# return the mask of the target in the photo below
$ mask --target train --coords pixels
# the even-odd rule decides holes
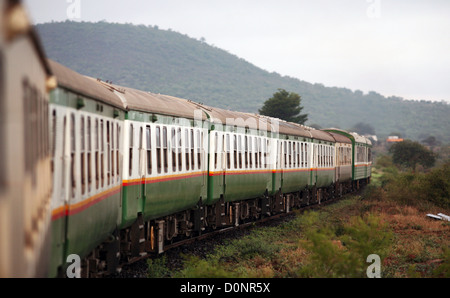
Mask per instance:
[[[0,4],[0,139],[0,146],[0,277],[47,277],[49,265],[51,237],[50,239],[52,182],[50,165],[51,155],[48,138],[49,91],[57,85],[38,37],[30,23],[25,10],[20,1],[2,0]]]
[[[372,145],[369,139],[352,132],[334,128],[317,129],[257,114],[231,111],[176,97],[138,90],[80,74],[58,62],[46,59],[36,39],[30,38],[35,42],[34,53],[29,54],[40,67],[41,107],[25,108],[31,103],[24,101],[21,110],[10,106],[16,95],[1,95],[1,115],[11,115],[14,121],[31,121],[24,129],[8,132],[2,122],[0,133],[10,147],[9,151],[2,147],[0,157],[9,163],[23,164],[25,173],[14,173],[2,163],[0,177],[38,185],[41,192],[24,193],[28,188],[15,186],[7,193],[0,184],[0,214],[20,214],[24,224],[14,226],[10,218],[1,216],[9,224],[1,224],[1,228],[25,233],[25,239],[2,239],[0,246],[1,276],[16,276],[15,272],[3,266],[9,255],[21,252],[13,248],[27,246],[27,219],[35,224],[37,214],[45,217],[41,230],[40,255],[30,255],[31,260],[40,260],[39,264],[24,264],[30,268],[38,267],[49,277],[66,277],[74,255],[80,258],[80,276],[87,277],[116,272],[122,262],[164,252],[174,243],[223,228],[230,228],[338,197],[370,183],[372,160]],[[23,79],[14,77],[2,69],[6,61],[2,42],[0,61],[2,91],[5,77],[23,85]],[[27,178],[26,168],[30,165],[43,172]],[[18,270],[17,275],[32,276],[37,272],[25,273]],[[18,208],[3,203],[17,202]],[[28,150],[38,162],[26,156]],[[17,1],[1,1],[6,5]],[[34,202],[32,206],[26,206],[28,201]],[[29,70],[30,62],[23,71]]]

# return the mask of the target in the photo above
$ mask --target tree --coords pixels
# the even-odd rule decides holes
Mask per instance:
[[[409,140],[405,140],[405,141],[394,144],[389,150],[392,155],[392,160],[395,164],[409,168],[415,171],[417,163],[421,165],[425,168],[429,168],[433,166],[435,162],[436,158],[435,154],[419,143]]]
[[[283,89],[278,89],[278,92],[274,93],[272,97],[267,100],[259,111],[260,114],[281,119],[283,120],[300,124],[304,124],[308,119],[308,114],[300,114],[303,109],[304,108],[300,105],[301,101],[301,97],[297,94],[292,92],[291,93]]]

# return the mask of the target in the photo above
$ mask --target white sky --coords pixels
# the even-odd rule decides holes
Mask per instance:
[[[312,83],[321,83],[327,86],[345,87],[353,90],[374,91],[386,96],[396,95],[409,99],[442,100],[450,101],[450,0],[444,0],[238,0],[24,0],[35,23],[71,20],[96,22],[102,20],[110,22],[156,25],[161,29],[169,29],[199,39],[203,36],[207,42],[238,56],[263,69],[294,77]]]

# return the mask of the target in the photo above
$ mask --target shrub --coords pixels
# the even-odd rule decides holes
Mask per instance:
[[[350,222],[343,227],[339,226],[335,229],[329,226],[318,228],[318,215],[314,213],[305,214],[303,222],[303,227],[306,231],[307,240],[300,243],[302,247],[309,251],[309,258],[297,272],[299,277],[320,277],[324,278],[345,277],[365,277],[367,267],[366,258],[371,254],[377,254],[382,258],[386,257],[391,240],[391,234],[386,225],[382,224],[378,217],[370,215],[363,218],[359,217],[355,217],[351,218]]]

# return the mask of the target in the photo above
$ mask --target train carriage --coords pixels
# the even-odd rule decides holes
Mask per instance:
[[[361,136],[356,133],[352,132],[348,132],[344,130],[335,128],[323,129],[325,131],[342,135],[350,139],[352,144],[351,155],[352,174],[353,188],[358,189],[360,186],[360,181],[364,184],[370,183],[372,160],[372,143],[367,137]],[[347,156],[347,162],[349,159],[348,154]]]
[[[371,141],[368,139],[353,132],[352,134],[355,140],[354,155],[353,180],[357,181],[361,180],[367,181],[371,175],[371,165],[372,161],[371,152]]]
[[[335,183],[335,151],[334,153],[335,139],[331,135],[325,132],[318,130],[312,130],[311,132],[314,138],[314,142],[312,150],[313,162],[311,169],[311,173],[312,177],[311,185],[315,185],[316,188],[329,187]]]
[[[208,196],[207,204],[210,205],[215,203],[221,199],[226,202],[230,202],[262,196],[267,189],[271,189],[271,164],[269,160],[269,154],[272,144],[270,136],[270,125],[265,119],[256,117],[255,115],[237,112],[233,112],[221,109],[208,107],[207,112],[210,117],[212,125],[210,131],[210,148],[209,171]]]
[[[50,203],[52,182],[50,170],[50,153],[48,139],[48,92],[56,83],[45,58],[39,39],[31,25],[21,1],[0,0],[0,137],[2,141],[0,145],[0,277],[41,277],[46,275],[48,267],[50,236]]]
[[[197,205],[202,198],[206,198],[207,151],[205,147],[207,143],[208,131],[205,125],[206,116],[199,108],[185,100],[163,95],[123,88],[123,97],[127,105],[127,115],[124,125],[125,150],[124,155],[122,227],[128,226],[137,219],[138,214],[142,215],[145,221],[152,220],[192,208]]]
[[[111,91],[90,78],[82,76],[71,70],[53,61],[49,61],[52,69],[58,80],[58,87],[50,95],[50,135],[53,156],[52,163],[53,178],[52,217],[53,232],[52,243],[51,276],[62,274],[67,264],[67,256],[74,254],[84,258],[115,231],[120,223],[121,198],[120,194],[122,181],[121,164],[122,157],[123,123],[125,116],[122,100]]]

